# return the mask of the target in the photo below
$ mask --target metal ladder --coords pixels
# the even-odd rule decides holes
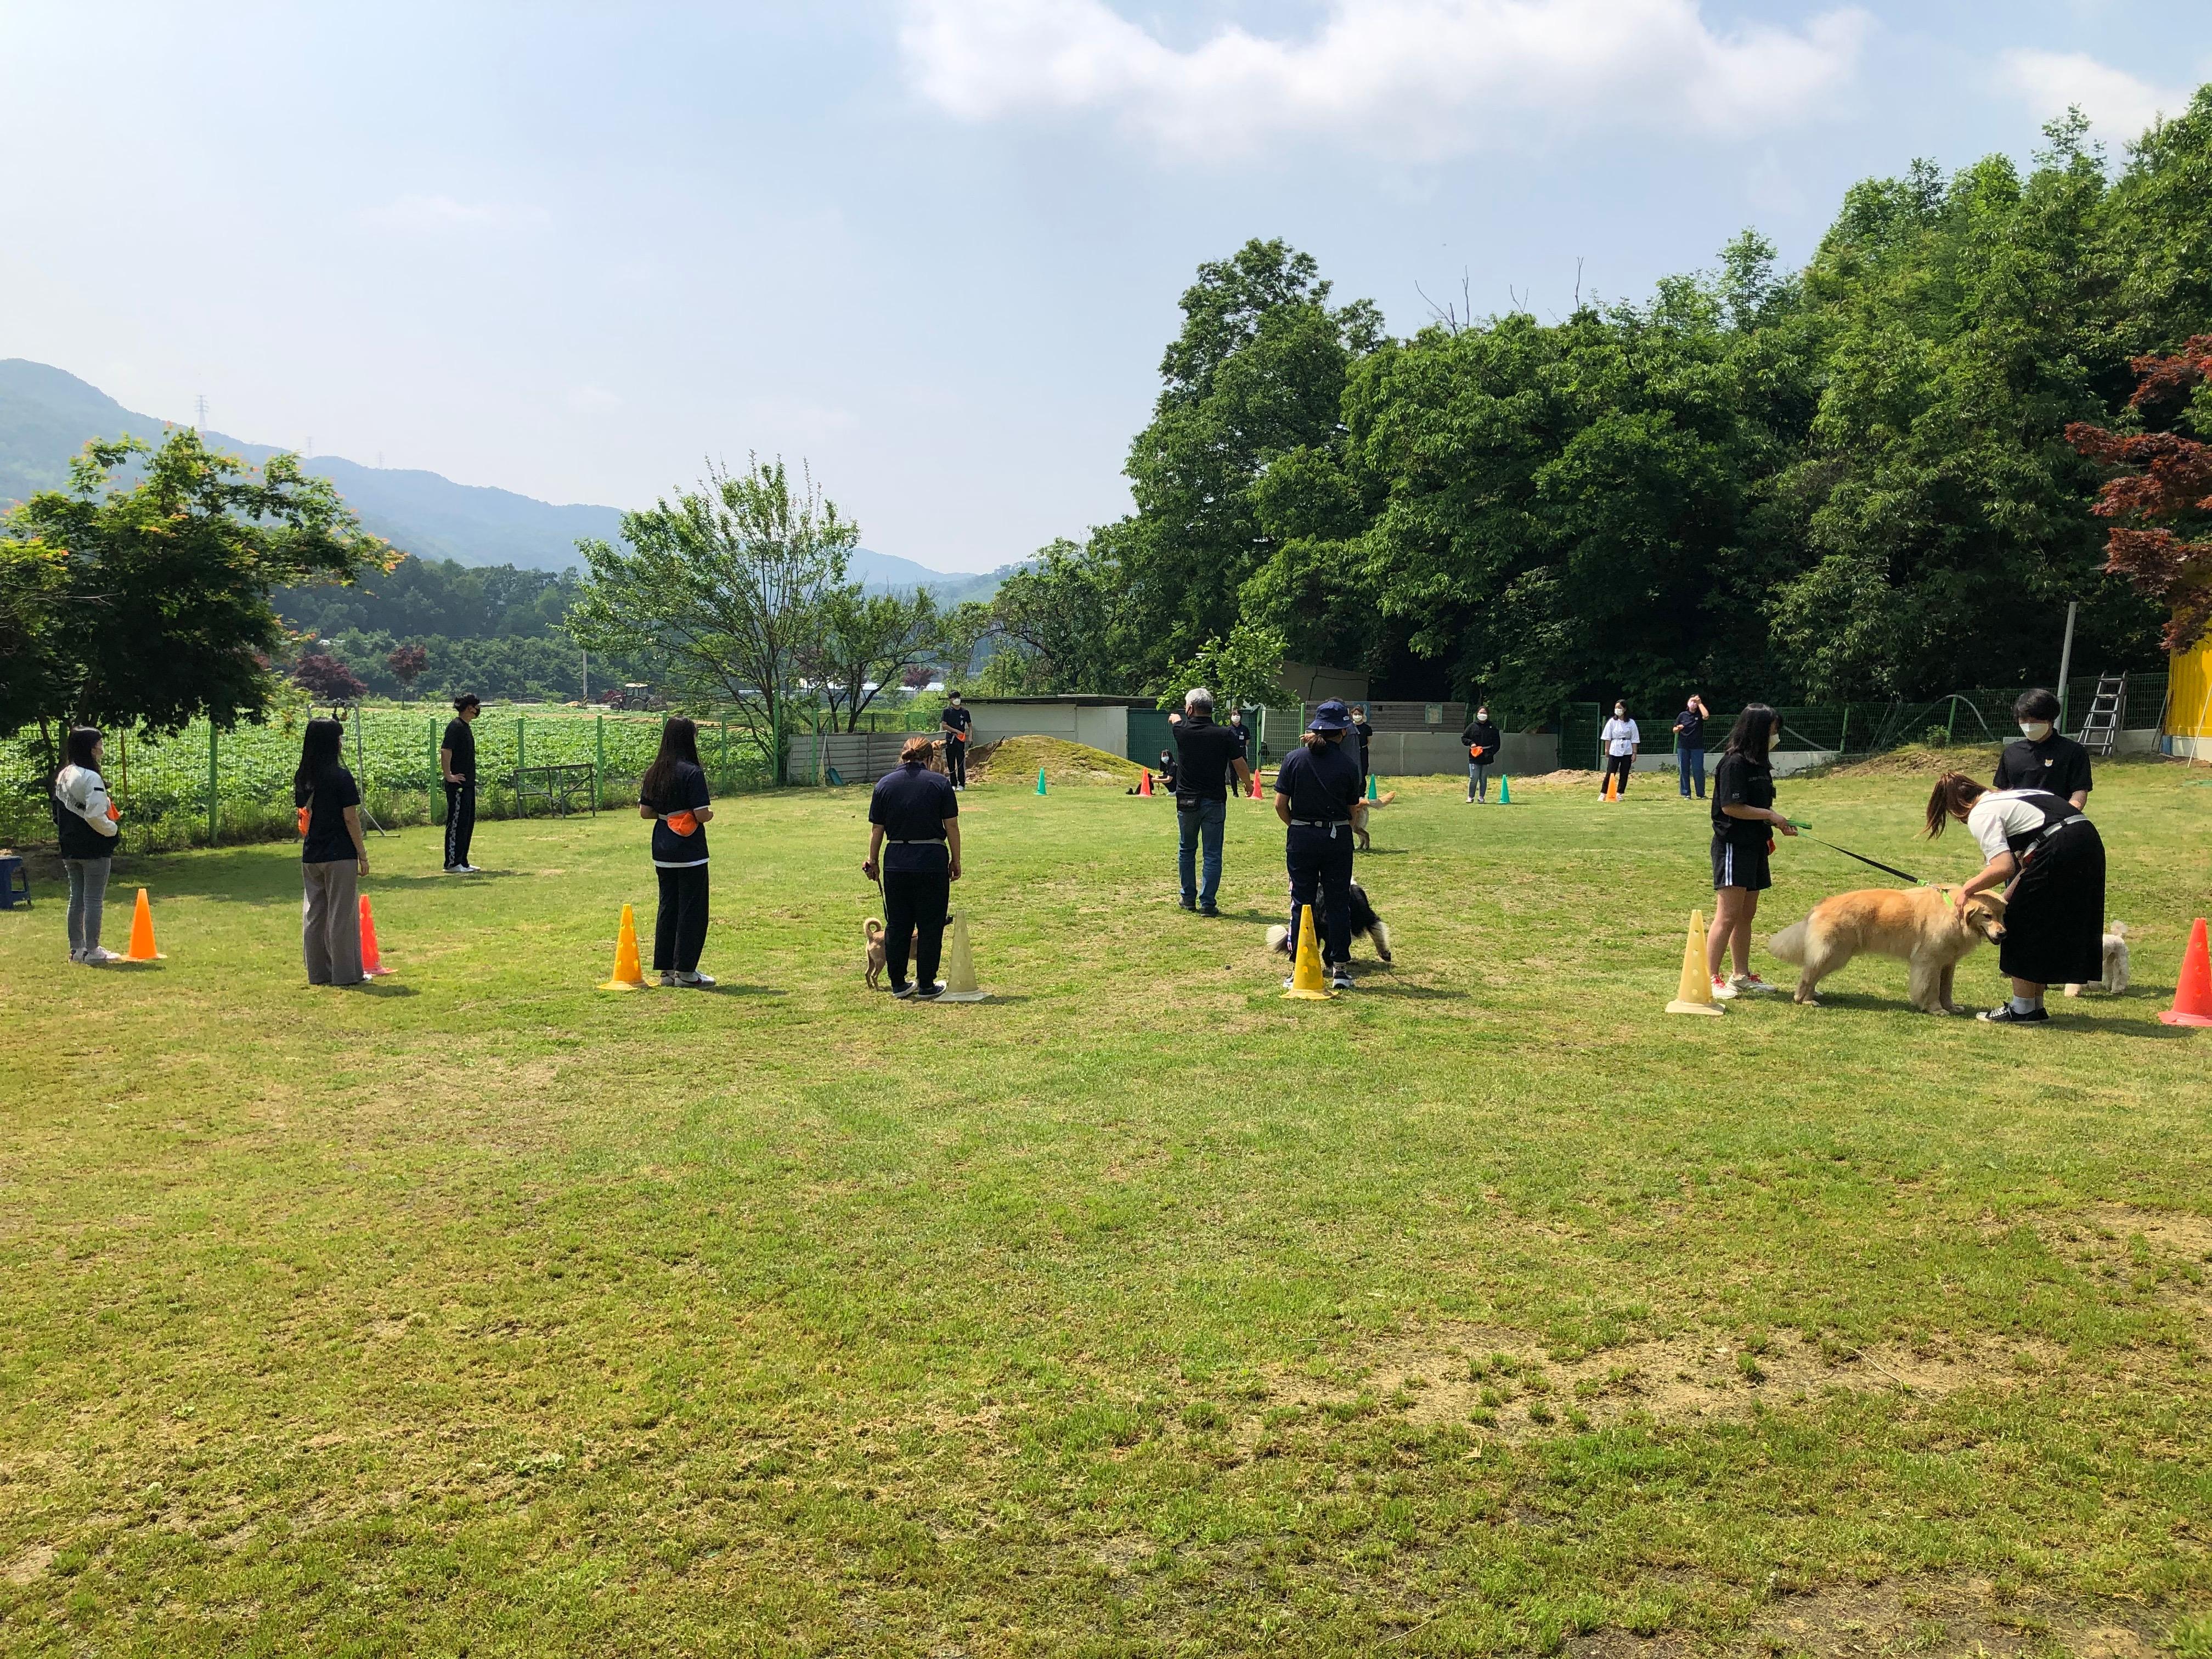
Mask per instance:
[[[2100,676],[2093,702],[2077,738],[2089,751],[2109,757],[2114,751],[2125,707],[2126,674]]]

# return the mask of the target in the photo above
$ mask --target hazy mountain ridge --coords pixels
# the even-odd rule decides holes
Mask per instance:
[[[336,455],[307,459],[306,469],[331,480],[368,530],[411,554],[477,567],[506,564],[554,572],[581,564],[574,544],[581,538],[619,538],[621,510],[603,505],[550,503],[499,488],[462,484],[426,470],[373,468]],[[0,507],[41,489],[66,488],[70,461],[93,437],[134,436],[156,445],[172,423],[128,410],[90,384],[59,368],[23,359],[0,359]],[[849,574],[871,587],[907,590],[926,586],[945,605],[991,595],[1003,574],[942,573],[898,556],[861,549],[850,562]],[[282,449],[210,431],[210,444],[260,464]]]

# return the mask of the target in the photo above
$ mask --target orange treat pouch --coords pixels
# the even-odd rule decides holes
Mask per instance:
[[[666,816],[665,821],[672,831],[679,836],[688,836],[696,834],[701,826],[694,811],[684,810]]]
[[[119,823],[120,815],[119,811],[114,803],[111,801],[106,810],[106,815],[108,820],[112,823]]]
[[[308,834],[311,807],[303,805],[296,809],[297,826],[297,833],[303,838]]]

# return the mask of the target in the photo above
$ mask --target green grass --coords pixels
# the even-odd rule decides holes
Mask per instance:
[[[2212,796],[2174,766],[2107,767],[2094,805],[2113,858],[2109,910],[2137,929],[2134,994],[2061,1003],[2056,1028],[2012,1031],[1909,1012],[1901,963],[1854,965],[1819,1008],[1741,1004],[1720,1021],[1667,1018],[1688,910],[1710,905],[1703,814],[1643,784],[1623,806],[1524,787],[1512,809],[1463,807],[1449,781],[1417,784],[1380,817],[1360,874],[1395,933],[1400,965],[1328,1006],[1285,1002],[1259,933],[1279,908],[1280,834],[1265,807],[1233,805],[1223,921],[1173,908],[1171,811],[1105,790],[989,786],[966,797],[969,906],[986,1005],[900,1006],[860,985],[864,794],[798,792],[732,802],[717,824],[711,994],[600,995],[620,902],[652,911],[641,824],[623,817],[485,825],[477,882],[441,878],[434,831],[376,843],[371,891],[393,981],[343,994],[301,982],[297,871],[280,846],[179,854],[119,871],[111,917],[151,889],[166,963],[98,974],[64,963],[58,901],[0,919],[0,1650],[11,1654],[1408,1653],[1543,1650],[1598,1629],[1744,1642],[1782,1607],[1834,1610],[1889,1594],[1934,1636],[1961,1606],[2038,1642],[2087,1620],[2204,1650],[2212,1476],[2205,1353],[2212,1037],[2161,1026],[2188,919],[2205,909]],[[1838,777],[1784,787],[1784,805],[1829,838],[1933,876],[1975,867],[1967,841],[1912,842],[1924,780]],[[1804,843],[1784,844],[1763,923],[1778,926],[1867,872]],[[1961,968],[1964,994],[1997,994],[1989,951]]]

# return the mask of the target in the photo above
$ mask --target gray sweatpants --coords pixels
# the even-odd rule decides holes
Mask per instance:
[[[112,858],[69,859],[64,860],[69,891],[67,925],[70,949],[73,956],[100,946],[106,893],[112,867]]]
[[[348,986],[363,983],[359,929],[358,876],[356,861],[350,858],[337,861],[303,863],[303,952],[309,984]]]

